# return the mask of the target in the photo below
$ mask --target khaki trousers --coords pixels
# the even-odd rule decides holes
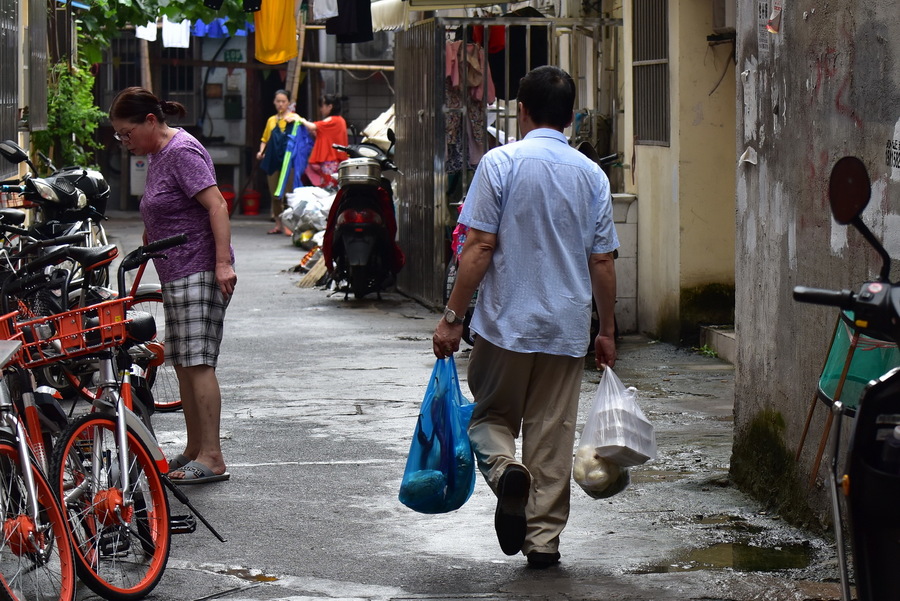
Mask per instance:
[[[496,494],[498,480],[510,463],[522,463],[531,475],[532,485],[526,510],[527,532],[522,551],[526,555],[531,551],[550,553],[558,551],[559,537],[567,522],[570,504],[570,488],[575,431],[580,387],[584,370],[584,359],[538,353],[517,353],[500,348],[478,337],[471,353],[468,371],[468,384],[476,403],[469,429],[469,434],[479,467],[486,481]],[[522,434],[522,461],[516,461],[516,440]]]

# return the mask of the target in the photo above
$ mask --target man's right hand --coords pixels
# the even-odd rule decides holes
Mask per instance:
[[[442,359],[450,356],[459,349],[463,331],[463,322],[448,324],[442,317],[435,328],[433,339],[433,352],[438,359]]]

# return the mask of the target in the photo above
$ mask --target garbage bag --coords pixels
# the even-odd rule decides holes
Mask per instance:
[[[329,192],[320,188],[308,186],[297,188],[286,196],[287,207],[280,217],[287,227],[293,230],[303,231],[307,230],[320,231],[325,229],[329,212],[335,196],[335,192]]]
[[[452,357],[437,360],[422,402],[399,491],[399,501],[411,509],[424,514],[446,513],[460,508],[473,493],[475,482],[475,462],[467,430],[474,406],[461,392],[455,363]]]

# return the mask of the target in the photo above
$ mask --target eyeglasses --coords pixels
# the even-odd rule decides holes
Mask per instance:
[[[139,126],[137,125],[124,133],[114,132],[114,137],[117,141],[126,142],[130,140],[132,132]]]

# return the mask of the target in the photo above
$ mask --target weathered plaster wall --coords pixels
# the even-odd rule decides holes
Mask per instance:
[[[706,37],[712,33],[712,9],[708,0],[674,0],[669,3],[669,58],[671,141],[669,146],[635,145],[631,122],[625,123],[625,155],[631,170],[625,174],[628,191],[637,195],[640,216],[638,234],[638,325],[643,332],[672,341],[685,341],[699,333],[698,323],[722,323],[730,320],[733,307],[729,293],[734,282],[734,82],[734,66],[730,45],[710,46]],[[626,115],[641,109],[634,105],[630,68],[625,69]],[[624,61],[631,65],[631,27],[625,27]],[[709,290],[728,289],[726,302],[709,301]],[[623,3],[625,23],[632,22],[631,1]]]
[[[736,300],[737,336],[734,476],[742,485],[779,504],[786,513],[801,517],[806,503],[826,520],[828,497],[822,486],[810,490],[805,485],[825,419],[825,409],[819,405],[795,477],[803,486],[773,485],[772,475],[759,467],[773,466],[796,451],[836,317],[835,310],[793,303],[791,292],[794,285],[856,289],[861,281],[877,272],[878,261],[857,233],[834,223],[828,210],[827,183],[831,167],[841,156],[854,155],[864,159],[873,182],[873,199],[863,218],[876,234],[886,239],[888,249],[900,257],[900,169],[886,165],[886,148],[900,140],[900,14],[894,0],[846,0],[825,2],[810,0],[753,0],[738,2],[737,87],[737,152],[749,159],[737,164]],[[767,31],[766,22],[783,5],[777,34]],[[765,445],[756,444],[761,428],[770,434]]]

